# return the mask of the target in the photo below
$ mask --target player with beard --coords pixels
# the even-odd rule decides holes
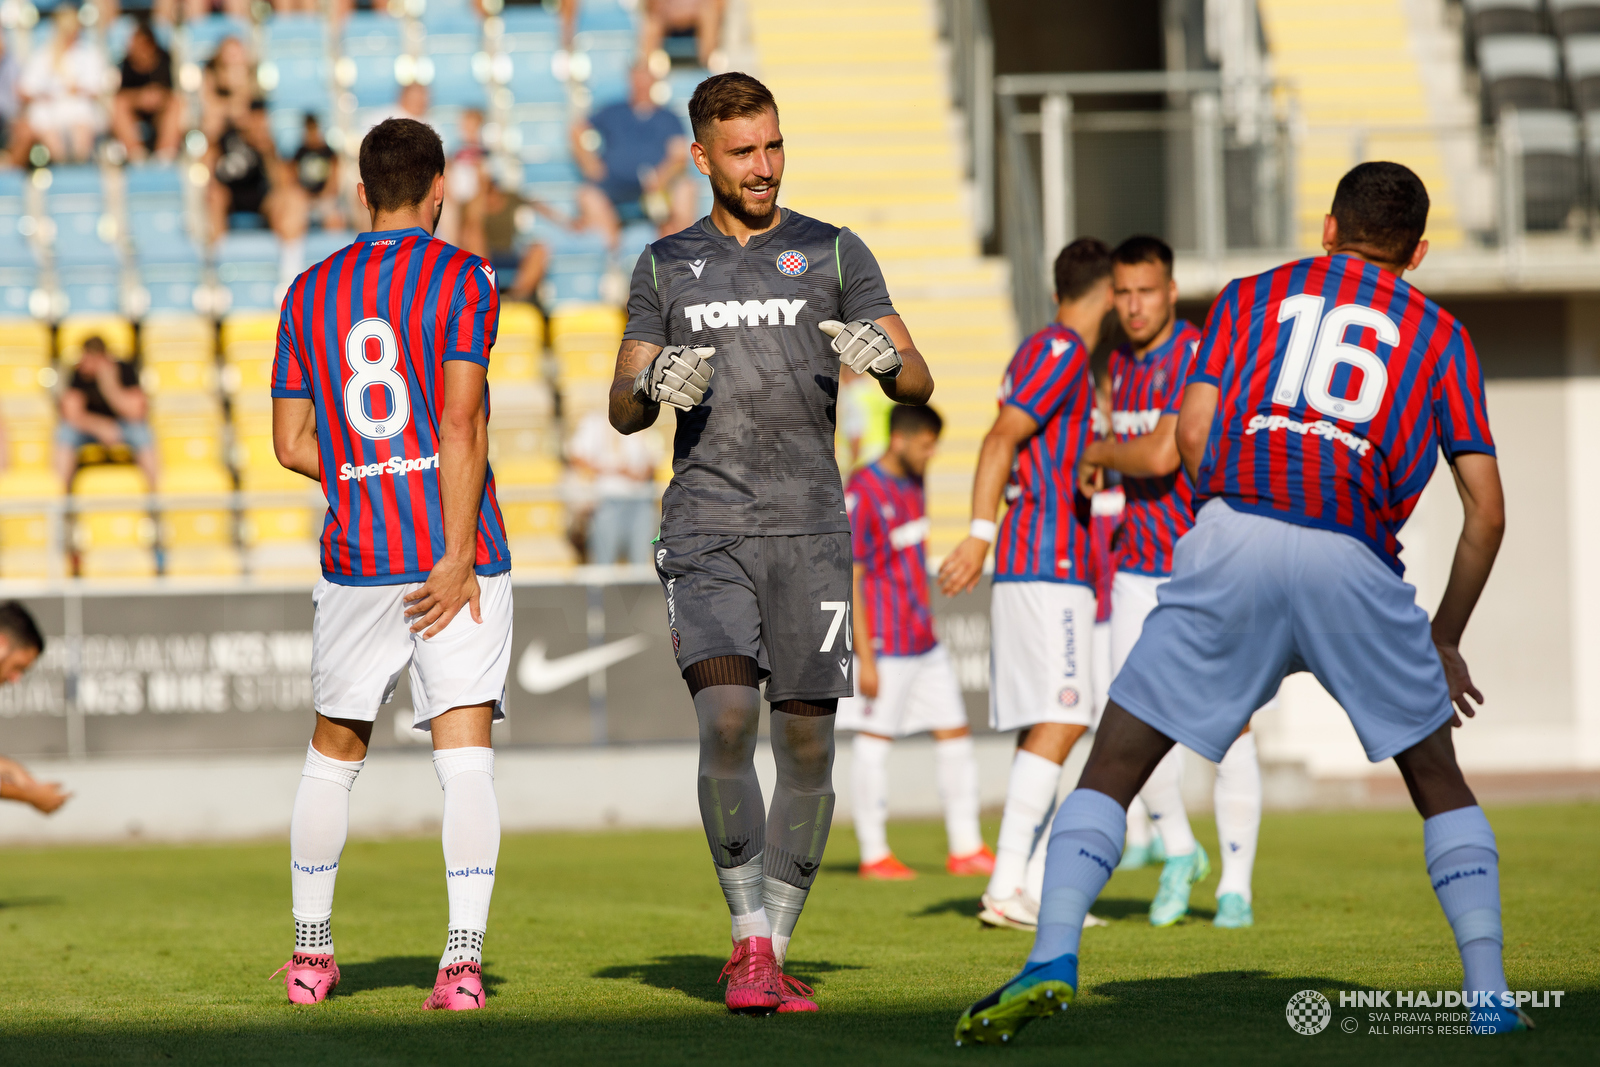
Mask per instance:
[[[822,857],[833,814],[834,717],[838,699],[852,695],[852,537],[833,445],[840,360],[876,378],[887,396],[900,403],[924,404],[933,391],[931,375],[894,308],[875,260],[855,234],[776,206],[785,160],[777,106],[768,88],[744,73],[730,72],[702,81],[690,101],[694,163],[710,178],[715,200],[710,216],[651,245],[637,262],[610,401],[611,423],[625,434],[653,425],[664,403],[677,409],[673,478],[665,493],[655,561],[665,594],[675,654],[694,703],[700,731],[699,803],[717,875],[732,917],[733,954],[725,969],[729,1010],[760,1013],[816,1011],[809,988],[782,973],[788,945]],[[777,774],[770,810],[766,812],[753,763],[764,680],[771,709],[771,739]]]

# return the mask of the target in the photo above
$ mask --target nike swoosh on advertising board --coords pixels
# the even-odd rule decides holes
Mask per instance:
[[[649,645],[649,636],[640,634],[604,645],[574,653],[551,660],[546,658],[547,645],[541,641],[530,642],[518,661],[517,679],[520,686],[529,693],[539,695],[551,693],[636,655]]]

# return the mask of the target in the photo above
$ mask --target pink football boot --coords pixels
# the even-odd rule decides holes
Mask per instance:
[[[791,1013],[816,1012],[820,1009],[813,999],[815,991],[807,984],[779,970],[778,975],[780,1002],[776,1013]]]
[[[272,977],[283,973],[289,1001],[296,1004],[315,1004],[324,1000],[340,980],[340,973],[332,954],[313,954],[296,952]]]
[[[776,978],[777,968],[770,938],[753,936],[734,943],[734,950],[719,979],[728,978],[728,984],[725,995],[725,1004],[730,1011],[743,1013],[766,1014],[780,1008],[780,996]]]
[[[461,962],[439,969],[433,992],[424,1003],[424,1010],[441,1009],[456,1011],[482,1008],[484,996],[480,964],[471,962]]]

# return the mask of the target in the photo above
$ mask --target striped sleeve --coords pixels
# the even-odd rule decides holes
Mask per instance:
[[[467,360],[487,367],[491,349],[496,337],[498,322],[498,296],[489,266],[474,258],[463,273],[452,305],[442,360]]]
[[[1012,373],[1012,391],[1004,402],[1021,410],[1042,426],[1052,418],[1065,402],[1076,373],[1082,372],[1085,361],[1082,345],[1071,342],[1066,343],[1066,348],[1058,351],[1052,344],[1048,334],[1039,334],[1027,341]]]
[[[1481,370],[1473,345],[1465,330],[1458,323],[1441,362],[1433,403],[1433,414],[1440,443],[1449,459],[1463,453],[1497,454],[1489,427]]]
[[[310,399],[309,374],[299,345],[291,311],[291,303],[301,291],[300,285],[290,287],[281,309],[271,381],[271,396],[275,398],[297,398]]]
[[[870,494],[866,493],[862,478],[858,475],[852,479],[846,493],[846,505],[850,520],[853,561],[858,564],[870,564],[876,542],[881,541],[881,537],[876,537],[873,527],[877,518],[876,510],[871,501]]]
[[[1192,363],[1192,369],[1186,382],[1201,382],[1214,385],[1219,385],[1233,344],[1234,315],[1233,306],[1237,298],[1238,284],[1237,279],[1226,287],[1213,304],[1205,329]]]
[[[1181,337],[1178,343],[1178,351],[1174,353],[1173,371],[1168,378],[1164,396],[1161,404],[1163,416],[1180,414],[1186,384],[1192,376],[1197,362],[1200,338],[1197,331],[1191,329],[1188,336]]]

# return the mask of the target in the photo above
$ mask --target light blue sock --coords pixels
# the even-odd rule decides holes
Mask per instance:
[[[1465,991],[1486,991],[1497,995],[1507,989],[1502,960],[1503,941],[1496,841],[1487,818],[1479,806],[1472,806],[1445,812],[1424,821],[1425,855],[1429,877],[1446,917],[1452,927],[1463,962]]]
[[[1126,826],[1126,810],[1107,794],[1078,787],[1061,802],[1050,835],[1036,939],[1028,960],[1039,963],[1078,952],[1083,923],[1090,907],[1119,863]]]

